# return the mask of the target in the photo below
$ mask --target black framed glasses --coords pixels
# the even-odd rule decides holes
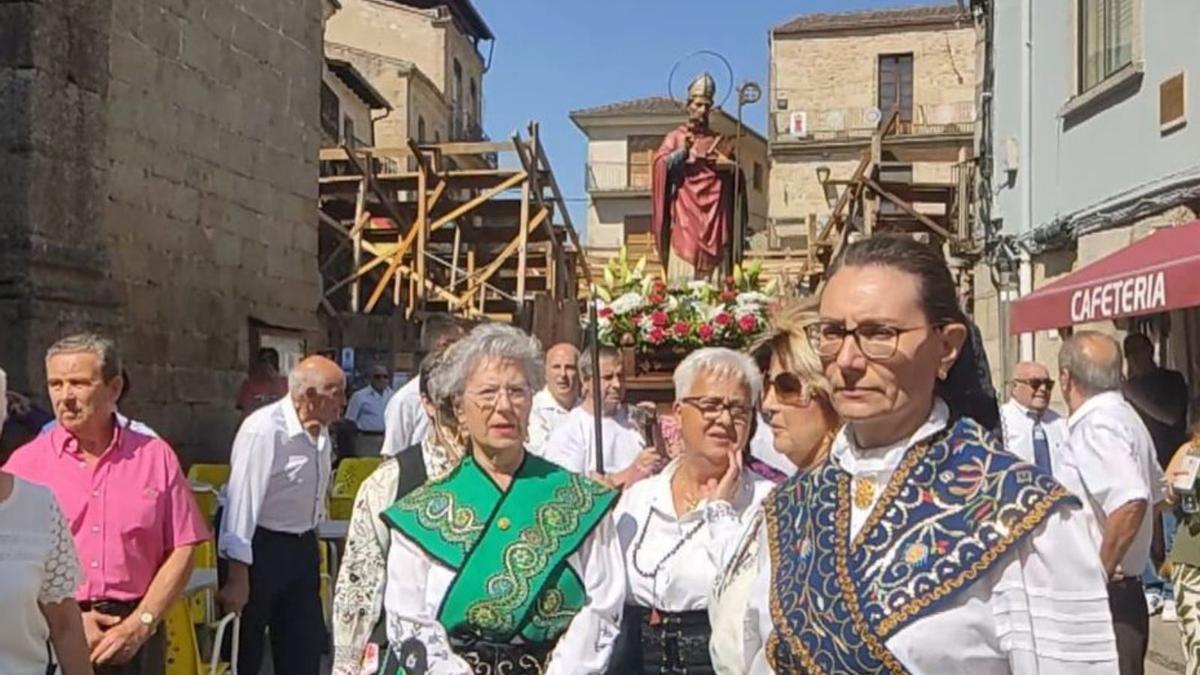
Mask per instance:
[[[728,412],[734,423],[740,426],[748,423],[753,413],[753,407],[737,400],[715,397],[698,396],[681,398],[680,402],[696,409],[707,421],[717,421],[723,413]]]
[[[1049,392],[1052,391],[1056,383],[1052,378],[1018,378],[1013,380],[1014,382],[1026,385],[1035,391],[1044,388]]]
[[[862,323],[852,328],[848,328],[843,324],[832,322],[817,322],[808,326],[806,330],[811,346],[822,359],[830,360],[836,358],[840,352],[848,335],[853,338],[859,350],[867,359],[876,361],[890,359],[897,351],[900,336],[906,333],[928,328],[936,330],[942,326],[928,324],[909,327],[899,327],[876,323]]]
[[[768,374],[764,376],[764,395],[773,390],[778,401],[784,405],[794,407],[805,407],[811,403],[813,396],[811,387],[798,376],[793,373],[784,371],[772,376]]]

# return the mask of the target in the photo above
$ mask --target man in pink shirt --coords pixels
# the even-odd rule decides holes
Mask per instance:
[[[62,339],[48,350],[46,360],[48,390],[59,425],[16,451],[5,466],[9,472],[52,489],[69,523],[85,576],[76,596],[82,610],[85,632],[97,675],[160,675],[165,669],[164,631],[156,630],[164,614],[180,595],[191,574],[195,547],[210,537],[173,449],[162,440],[142,435],[116,423],[115,404],[123,383],[120,360],[113,341],[96,335],[84,334]]]

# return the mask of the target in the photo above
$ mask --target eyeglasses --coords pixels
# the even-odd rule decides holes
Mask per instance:
[[[1014,379],[1013,381],[1017,383],[1024,384],[1034,390],[1045,388],[1048,392],[1052,391],[1055,385],[1055,380],[1048,378],[1027,378],[1023,379]]]
[[[940,325],[923,325],[904,328],[874,323],[863,323],[853,328],[848,328],[843,324],[831,322],[818,322],[808,326],[806,330],[810,343],[820,357],[827,360],[835,359],[843,347],[846,336],[852,336],[860,352],[869,360],[877,361],[890,359],[897,352],[900,335],[925,328],[940,329]]]
[[[701,413],[705,420],[714,421],[719,420],[723,412],[728,412],[735,425],[741,426],[748,423],[753,412],[753,407],[733,400],[714,397],[686,397],[679,400],[681,403],[691,406]]]
[[[531,390],[527,387],[517,387],[500,388],[490,387],[472,392],[467,392],[467,396],[473,400],[484,410],[490,410],[495,409],[499,401],[503,393],[512,407],[527,403],[531,397]]]
[[[764,395],[773,389],[777,400],[784,405],[794,407],[804,407],[810,404],[812,400],[812,391],[810,386],[793,373],[784,371],[774,376],[764,375]]]

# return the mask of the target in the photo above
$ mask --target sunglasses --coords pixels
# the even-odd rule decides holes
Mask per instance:
[[[774,390],[777,400],[784,405],[798,407],[808,406],[812,399],[811,387],[796,375],[789,372],[782,372],[772,377],[768,375],[764,376],[764,393]]]
[[[1027,379],[1015,379],[1014,382],[1024,384],[1034,390],[1045,388],[1048,392],[1053,390],[1055,383],[1054,379],[1046,378],[1029,378]]]

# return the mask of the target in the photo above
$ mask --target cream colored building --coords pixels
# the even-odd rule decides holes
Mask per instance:
[[[686,121],[686,111],[668,97],[654,97],[620,102],[571,112],[571,119],[588,139],[586,186],[589,198],[587,225],[587,247],[597,251],[611,251],[626,243],[632,234],[637,243],[630,247],[645,249],[651,216],[651,159],[667,133]],[[766,229],[768,173],[767,140],[751,128],[743,126],[742,165],[745,176],[751,246],[766,244],[760,234]],[[710,117],[710,124],[716,132],[731,138],[737,134],[737,118],[718,108]]]
[[[900,111],[899,133],[888,141],[880,170],[883,181],[909,183],[953,183],[956,163],[973,157],[973,138],[976,115],[976,35],[970,14],[955,5],[799,16],[772,29],[770,36],[771,77],[769,98],[770,168],[769,216],[771,240],[777,244],[803,246],[810,216],[824,222],[830,213],[837,186],[827,191],[820,178],[827,174],[830,181],[848,180],[871,143],[872,134],[894,109]]]
[[[409,138],[421,142],[473,141],[483,139],[483,78],[487,64],[482,50],[495,36],[470,0],[340,0],[343,7],[326,22],[326,56],[351,62],[391,104],[392,112],[375,123],[376,143],[382,147],[403,146]]]
[[[390,104],[350,62],[326,57],[322,75],[321,100],[321,114],[322,146],[374,146],[374,127],[375,119],[381,111],[384,115],[390,113]]]

